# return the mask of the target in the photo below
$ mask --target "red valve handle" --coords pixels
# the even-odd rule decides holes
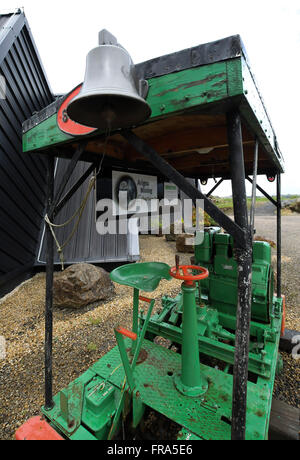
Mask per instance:
[[[195,281],[204,279],[208,277],[209,275],[209,271],[205,268],[200,266],[190,265],[182,265],[178,267],[175,267],[177,266],[171,268],[169,274],[176,279],[183,280],[187,283],[186,284],[190,285]],[[191,273],[189,273],[189,270],[194,270],[200,272],[200,273],[195,275]],[[183,274],[180,273],[181,270]]]
[[[153,302],[152,301],[152,299],[142,296],[139,296],[139,300],[142,301],[149,303]]]
[[[122,334],[122,335],[131,339],[134,341],[137,339],[137,334],[124,328],[119,326],[119,327],[115,329],[117,333]]]

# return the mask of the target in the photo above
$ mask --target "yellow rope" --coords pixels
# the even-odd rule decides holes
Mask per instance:
[[[106,381],[102,382],[98,385],[96,385],[96,386],[93,390],[89,395],[89,397],[93,395],[97,390],[102,391],[103,391],[107,383],[107,382],[111,377],[122,365],[122,363],[120,363],[110,374],[105,380]]]

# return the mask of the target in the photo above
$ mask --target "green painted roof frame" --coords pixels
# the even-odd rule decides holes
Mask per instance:
[[[263,167],[259,167],[258,174],[273,173],[277,171],[284,172],[284,160],[279,148],[274,130],[252,73],[242,41],[238,35],[221,40],[148,61],[136,66],[139,76],[147,79],[149,83],[149,90],[147,101],[151,107],[152,113],[151,118],[141,125],[146,129],[155,123],[179,115],[185,116],[202,113],[216,114],[225,113],[233,105],[238,106],[244,123],[253,136],[258,138],[266,156]],[[63,133],[59,128],[56,121],[58,109],[65,97],[61,97],[48,107],[25,122],[23,126],[23,152],[40,152],[55,147],[76,142],[79,138]],[[79,136],[80,139],[87,137],[94,139],[102,135],[98,130],[87,136]]]

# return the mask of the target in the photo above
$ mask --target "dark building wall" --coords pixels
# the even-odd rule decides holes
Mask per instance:
[[[79,262],[96,263],[108,263],[131,262],[139,259],[138,242],[137,238],[128,234],[104,235],[98,234],[96,230],[95,211],[95,194],[93,190],[89,196],[76,232],[72,239],[63,251],[64,261],[66,265]],[[61,224],[68,221],[73,214],[78,210],[87,192],[90,176],[66,204],[64,208],[59,212],[55,219],[55,224]],[[111,170],[109,175],[104,177],[102,176],[98,177],[97,188],[98,193],[97,200],[101,198],[112,198],[112,189]],[[68,166],[69,160],[59,158],[57,161],[55,169],[54,194],[64,175]],[[72,187],[87,170],[90,164],[85,162],[78,162],[75,170],[69,180],[66,190]],[[76,219],[64,227],[55,229],[54,228],[57,239],[61,245],[67,240],[73,229]],[[44,264],[46,259],[46,243],[43,231],[41,240],[41,244],[37,260],[38,263]],[[54,252],[54,263],[60,266],[60,259],[56,249]]]
[[[45,204],[46,166],[45,159],[38,155],[22,154],[22,123],[34,113],[49,105],[54,99],[48,83],[25,16],[22,12],[12,15],[0,16],[0,75],[4,77],[6,85],[6,99],[0,99],[0,295],[10,290],[14,285],[22,280],[34,265],[40,236],[41,226]]]

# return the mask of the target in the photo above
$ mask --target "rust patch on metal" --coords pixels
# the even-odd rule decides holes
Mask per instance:
[[[75,420],[71,420],[68,424],[68,428],[71,429],[75,426]]]
[[[154,391],[158,392],[161,397],[164,398],[165,398],[164,392],[163,394],[162,392],[158,387],[154,387],[153,384],[149,384],[145,383],[143,384],[144,388],[150,388]]]
[[[148,352],[144,349],[142,349],[139,354],[136,364],[137,365],[138,365],[144,362],[148,357]],[[130,353],[132,349],[128,348],[126,349],[127,353]],[[133,357],[131,355],[130,362],[132,362]]]
[[[153,385],[151,384],[144,383],[146,384],[142,385],[146,388],[150,387],[151,388],[153,389]]]
[[[137,366],[138,365],[142,363],[148,358],[148,354],[146,350],[144,349],[142,349],[139,354],[137,362]]]
[[[147,360],[147,364],[153,366],[157,368],[162,367],[163,369],[163,365],[159,366],[160,363],[155,358],[154,356],[148,355]]]

